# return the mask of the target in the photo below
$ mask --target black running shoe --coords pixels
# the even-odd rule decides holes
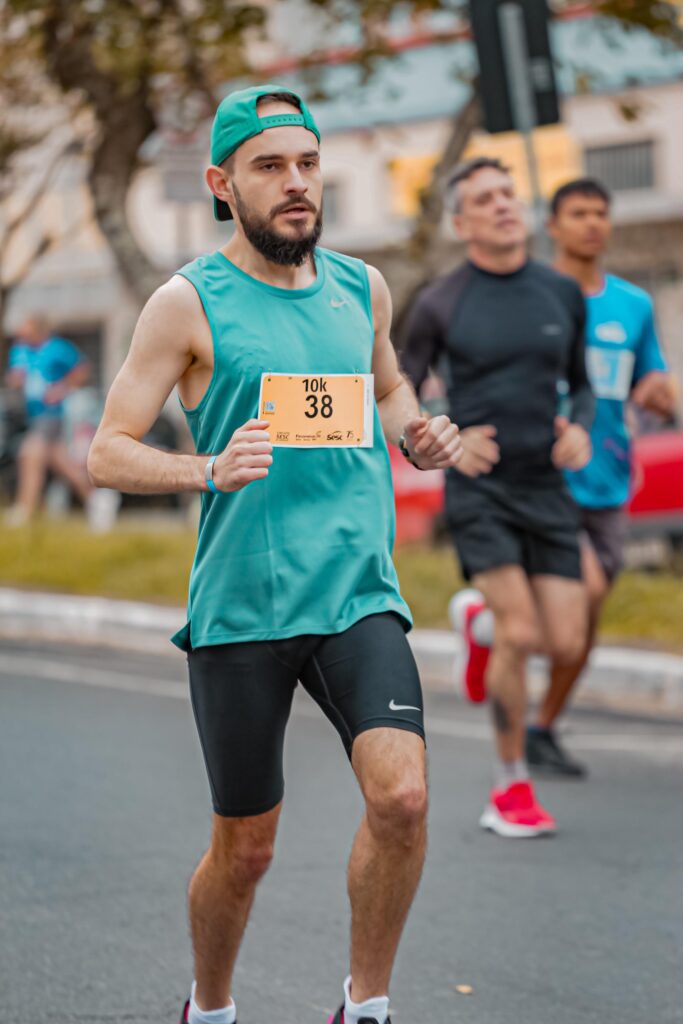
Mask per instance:
[[[344,1009],[343,1004],[337,1013],[330,1017],[327,1024],[345,1024]],[[359,1019],[359,1024],[378,1024],[375,1018],[364,1018]],[[390,1018],[387,1018],[386,1024],[391,1024]]]
[[[560,777],[583,778],[588,774],[587,769],[584,765],[571,757],[558,742],[552,729],[546,729],[535,727],[529,727],[526,733],[526,759],[529,766],[537,773],[552,776]]]

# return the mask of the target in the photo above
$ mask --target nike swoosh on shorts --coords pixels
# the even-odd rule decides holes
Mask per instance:
[[[393,711],[410,710],[421,711],[422,709],[418,707],[405,705],[399,705],[392,699],[389,704],[389,709]]]

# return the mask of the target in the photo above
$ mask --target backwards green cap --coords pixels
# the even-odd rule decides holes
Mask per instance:
[[[211,160],[213,165],[219,165],[247,140],[271,128],[291,125],[302,126],[310,130],[320,142],[320,133],[308,108],[300,96],[288,88],[276,85],[267,84],[236,91],[226,96],[220,103],[213,122],[211,138]],[[260,117],[256,108],[258,102],[264,95],[287,93],[296,96],[300,109],[298,113],[289,113]],[[229,206],[214,196],[214,212],[217,220],[224,221],[232,219]]]

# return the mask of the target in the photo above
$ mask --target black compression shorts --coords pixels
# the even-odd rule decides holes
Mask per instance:
[[[350,758],[353,740],[362,732],[382,726],[414,732],[424,738],[422,693],[417,668],[400,620],[392,612],[367,616],[342,633],[325,636],[307,635],[289,639],[207,646],[191,650],[188,655],[192,704],[208,774],[215,813],[227,817],[250,816],[268,812],[280,802],[284,794],[283,753],[285,730],[298,680],[336,728]]]
[[[519,483],[487,477],[472,479],[453,472],[447,480],[447,512],[450,531],[466,578],[471,579],[481,573],[510,564],[519,565],[528,576],[549,575],[581,580],[578,511],[561,477],[554,479]]]

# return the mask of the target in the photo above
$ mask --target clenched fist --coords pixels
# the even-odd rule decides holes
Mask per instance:
[[[579,470],[585,467],[592,457],[592,447],[590,437],[587,431],[580,424],[570,423],[567,418],[559,416],[555,420],[555,433],[557,439],[552,449],[552,460],[557,469]]]
[[[500,460],[500,450],[495,438],[497,434],[497,430],[495,426],[489,424],[464,428],[461,432],[463,447],[463,455],[457,466],[457,470],[464,475],[472,478],[489,474],[493,468]]]
[[[219,491],[230,492],[239,490],[253,482],[267,477],[269,468],[273,461],[268,422],[252,419],[236,430],[226,448],[216,459],[213,466],[213,481]]]
[[[405,427],[404,432],[405,442],[412,460],[422,469],[445,469],[457,465],[462,455],[463,448],[458,427],[444,414],[432,418],[418,417],[410,421]]]

